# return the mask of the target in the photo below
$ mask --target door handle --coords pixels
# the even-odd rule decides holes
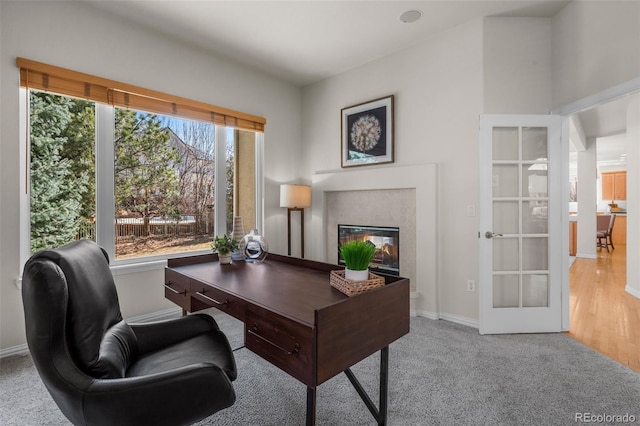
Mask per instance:
[[[490,231],[487,231],[485,234],[485,238],[488,239],[492,239],[494,237],[498,237],[503,235],[499,233],[494,233]]]

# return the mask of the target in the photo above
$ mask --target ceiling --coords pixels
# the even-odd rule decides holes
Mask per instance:
[[[405,49],[439,32],[482,16],[520,16],[551,17],[570,1],[533,0],[469,1],[456,0],[438,1],[347,1],[343,0],[323,1],[279,1],[145,0],[82,0],[101,9],[163,33],[250,66],[300,86],[328,78]],[[413,8],[423,12],[422,18],[411,24],[400,22],[400,14]]]
[[[626,113],[630,98],[629,95],[616,100],[582,112],[578,113],[582,128],[587,138],[603,137],[607,136],[618,135],[626,131]]]
[[[512,16],[551,17],[568,4],[569,0],[506,0],[492,1],[478,0],[412,1],[326,0],[322,1],[302,0],[275,1],[167,0],[78,0],[115,15],[187,43],[228,58],[301,87],[331,77],[408,48],[442,31],[480,17],[491,16]],[[578,114],[586,135],[592,137],[624,133],[626,129],[626,105],[624,100]],[[603,143],[597,154],[610,159],[621,155],[619,142]],[[420,10],[423,14],[421,19],[413,23],[402,23],[400,17],[401,13],[413,9]]]
[[[597,139],[596,152],[598,167],[613,166],[619,167],[626,166],[627,141],[626,136],[627,108],[633,96],[624,96],[618,99],[581,112],[576,115],[579,120],[582,128],[587,139],[593,138]],[[571,158],[576,158],[575,155]]]

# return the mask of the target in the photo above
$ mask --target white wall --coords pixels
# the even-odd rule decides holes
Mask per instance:
[[[597,204],[596,195],[596,185],[597,169],[596,165],[597,155],[597,147],[595,138],[586,138],[586,150],[577,152],[577,176],[578,181],[584,184],[578,184],[577,192],[578,206],[578,219],[577,250],[576,257],[589,258],[597,259],[595,237],[597,228],[596,209]]]
[[[18,193],[18,76],[14,57],[21,56],[267,117],[265,180],[265,232],[273,252],[286,253],[286,212],[278,207],[279,183],[310,180],[313,173],[332,170],[340,173],[340,108],[391,94],[396,94],[396,165],[438,164],[438,197],[437,284],[440,311],[453,319],[472,322],[478,318],[477,293],[466,292],[466,279],[478,279],[477,218],[465,215],[469,205],[477,206],[478,115],[484,112],[513,112],[542,113],[640,76],[640,2],[572,2],[551,20],[551,41],[550,46],[547,19],[495,18],[471,22],[435,36],[405,51],[304,88],[302,92],[289,85],[107,15],[79,2],[0,2],[0,66],[1,120],[0,241],[0,349],[24,343],[20,296],[12,281],[20,274],[17,255]],[[138,314],[136,300],[158,286],[158,274],[138,274],[118,278],[119,291],[124,291],[123,309],[131,316]],[[222,88],[211,82],[211,75],[226,82]],[[640,223],[629,216],[629,224]],[[499,84],[506,77],[510,84]]]
[[[438,238],[428,242],[437,246],[437,274],[439,303],[429,302],[432,307],[439,304],[441,312],[464,321],[477,321],[478,313],[477,293],[466,292],[466,279],[477,279],[477,217],[466,217],[467,205],[477,206],[477,177],[478,115],[482,108],[482,21],[478,20],[443,33],[407,50],[327,80],[303,88],[303,169],[309,174],[331,171],[340,172],[340,112],[342,108],[391,94],[395,94],[395,128],[396,166],[438,163]],[[324,236],[321,232],[310,232],[309,235]],[[366,166],[372,168],[385,166]]]
[[[483,43],[484,59],[483,65],[484,69],[484,113],[511,114],[544,114],[549,112],[552,98],[551,89],[551,20],[543,18],[498,18],[485,18],[484,25],[484,39]]]
[[[553,107],[558,108],[640,76],[640,1],[572,1],[552,19],[553,41],[552,61],[553,65]]]
[[[299,158],[301,92],[299,88],[179,42],[107,14],[81,2],[2,2],[0,6],[0,57],[1,115],[0,196],[2,203],[0,227],[0,348],[4,349],[25,343],[21,296],[13,281],[21,275],[18,252],[20,180],[19,165],[25,161],[19,154],[18,98],[19,75],[15,60],[18,56],[221,106],[266,117],[265,148],[265,236],[269,239],[272,252],[286,253],[286,216],[279,207],[279,183],[295,179],[300,174],[292,158]],[[162,272],[152,272],[116,276],[123,313],[126,318],[162,310],[173,306],[162,297]]]
[[[396,97],[396,164],[402,165],[430,162],[438,164],[437,289],[439,316],[469,324],[478,323],[478,294],[466,291],[467,279],[478,280],[478,219],[467,215],[467,206],[478,206],[478,117],[482,112],[545,113],[551,108],[550,19],[491,18],[468,23],[441,34],[405,51],[303,89],[303,124],[305,169],[314,172],[340,169],[340,108],[393,93]]]
[[[466,217],[466,205],[477,205],[478,115],[482,113],[547,113],[556,107],[639,76],[639,46],[638,3],[608,6],[612,2],[573,2],[555,18],[491,18],[466,24],[445,32],[401,53],[376,61],[338,76],[307,87],[303,90],[303,169],[309,174],[326,171],[340,172],[340,108],[391,94],[396,94],[396,162],[400,165],[431,162],[438,164],[438,241],[437,281],[440,315],[474,322],[478,317],[477,293],[465,292],[466,279],[478,279],[477,218]]]
[[[553,45],[553,105],[554,109],[579,101],[621,84],[640,78],[640,1],[573,1],[552,19]],[[640,270],[638,266],[640,257],[640,238],[637,238],[640,221],[640,211],[638,198],[634,200],[628,196],[627,205],[627,234],[627,283],[640,283]],[[633,185],[638,181],[638,168],[631,165],[638,164],[637,152],[640,141],[637,135],[629,141],[635,151],[635,162],[628,157],[627,182]],[[637,114],[628,113],[627,133],[640,119]],[[635,193],[631,192],[631,197],[638,196],[638,186]],[[640,297],[640,290],[636,288],[635,296]]]
[[[640,299],[640,179],[640,146],[640,94],[635,94],[628,108],[627,115],[627,134],[628,142],[627,161],[631,164],[635,164],[636,166],[627,168],[627,208],[629,212],[635,212],[635,214],[627,214],[627,281],[626,290]]]

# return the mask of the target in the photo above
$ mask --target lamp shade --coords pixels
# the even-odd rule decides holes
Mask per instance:
[[[284,184],[280,186],[280,207],[293,208],[306,208],[311,206],[311,187],[307,185],[300,185]]]

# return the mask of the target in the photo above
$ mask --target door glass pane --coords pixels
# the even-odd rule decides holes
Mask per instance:
[[[495,201],[493,204],[493,232],[503,234],[515,234],[519,232],[519,228],[518,201]]]
[[[522,263],[523,261],[522,270],[548,270],[548,238],[544,237],[539,238],[522,238]]]
[[[523,277],[522,291],[523,307],[548,307],[548,275],[538,274],[525,274]]]
[[[492,183],[493,189],[493,197],[518,197],[518,165],[493,165],[493,179]]]
[[[493,129],[492,151],[493,149],[493,160],[509,160],[514,161],[518,160],[518,127],[497,127]]]
[[[522,157],[523,161],[529,161],[539,159],[548,159],[547,150],[547,127],[524,127],[522,130]]]
[[[519,268],[519,255],[518,238],[493,238],[493,269],[496,271],[517,271]]]
[[[537,163],[533,164],[523,165],[522,170],[522,197],[540,198],[544,198],[548,197],[547,170],[547,163]]]
[[[544,234],[548,233],[548,200],[537,200],[533,201],[523,201],[523,216],[522,231],[526,234]]]
[[[493,308],[515,308],[519,307],[519,279],[518,275],[494,275],[493,280]]]

